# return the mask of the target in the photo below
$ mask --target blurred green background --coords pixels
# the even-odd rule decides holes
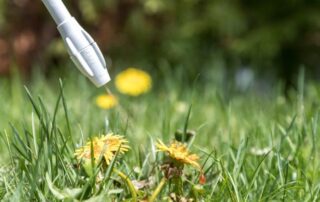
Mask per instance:
[[[48,173],[57,187],[63,189],[88,187],[86,182],[73,168],[76,162],[72,152],[91,137],[110,132],[123,135],[128,139],[132,148],[119,167],[133,179],[143,180],[160,174],[160,165],[153,142],[158,138],[166,142],[171,141],[178,130],[190,129],[196,135],[191,149],[201,156],[200,164],[205,164],[207,183],[204,194],[208,201],[319,201],[320,185],[320,141],[318,137],[320,120],[320,0],[120,0],[63,0],[70,11],[97,42],[106,58],[112,81],[107,85],[120,102],[114,109],[104,110],[95,105],[97,96],[106,94],[105,89],[97,88],[77,70],[70,59],[59,35],[53,20],[40,0],[0,0],[0,199],[10,199],[14,201],[55,201],[45,180]],[[152,78],[152,90],[147,94],[136,97],[121,95],[114,84],[114,75],[131,66],[148,71]],[[119,188],[117,183],[104,182],[106,188],[103,192]],[[32,99],[28,99],[27,91],[23,87],[29,89]],[[162,194],[171,195],[170,191]]]
[[[299,68],[303,66],[306,71],[306,77],[320,80],[320,0],[272,0],[266,1],[244,0],[92,0],[65,0],[64,2],[83,27],[95,38],[107,59],[111,73],[132,66],[148,70],[160,81],[168,74],[184,75],[185,83],[192,83],[196,78],[200,82],[215,81],[225,86],[234,86],[242,91],[250,87],[260,90],[272,86],[280,81],[283,85],[284,90],[294,88]],[[39,70],[49,76],[56,71],[60,76],[72,66],[71,62],[59,36],[54,23],[46,9],[40,0],[0,0],[0,75],[8,75],[12,68],[18,68],[27,78],[34,69]]]

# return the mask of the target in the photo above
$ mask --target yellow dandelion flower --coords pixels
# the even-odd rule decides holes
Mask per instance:
[[[100,95],[96,98],[96,102],[97,106],[103,109],[110,109],[114,107],[118,104],[118,101],[116,97],[112,95],[108,94],[103,94],[105,95]]]
[[[156,144],[158,151],[166,152],[169,156],[171,158],[183,164],[189,164],[195,167],[200,170],[201,168],[198,162],[199,158],[196,154],[190,154],[185,144],[181,143],[182,142],[175,141],[168,146],[167,146],[160,140],[158,140],[158,141]]]
[[[116,87],[121,93],[126,94],[132,96],[137,96],[143,94],[147,92],[151,89],[152,81],[151,77],[147,72],[134,68],[128,68],[128,69],[118,74],[115,79],[115,83]]]
[[[118,150],[120,154],[122,154],[129,150],[130,147],[127,145],[128,141],[122,136],[118,135],[108,134],[107,135],[100,137],[95,137],[90,141],[89,141],[83,146],[76,150],[74,154],[79,161],[84,160],[84,161],[89,160],[91,160],[91,156],[93,156],[95,163],[99,164],[99,159],[104,159],[108,166]],[[93,154],[91,154],[91,151],[93,151]]]

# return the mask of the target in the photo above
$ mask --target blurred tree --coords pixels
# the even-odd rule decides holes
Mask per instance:
[[[43,16],[45,15],[43,8],[41,4],[35,3],[31,0],[13,0],[11,1],[5,1],[5,3],[1,4],[4,7],[2,15],[5,17],[4,23],[5,23],[1,30],[1,34],[5,40],[7,47],[10,52],[9,59],[13,61],[17,64],[18,68],[25,73],[29,72],[32,65],[36,63],[42,57],[43,50],[55,35],[53,31],[54,29],[54,25],[48,24]],[[2,69],[4,73],[9,72],[9,66],[3,66]]]
[[[310,70],[317,70],[320,64],[319,60],[320,46],[320,0],[273,0],[265,1],[243,0],[141,0],[65,0],[71,11],[97,40],[102,49],[112,58],[116,67],[123,67],[129,65],[141,66],[159,70],[158,75],[166,69],[181,68],[192,78],[200,72],[205,73],[216,67],[228,72],[243,66],[255,68],[257,71],[273,73],[284,80],[289,87],[295,74],[297,67],[304,63]],[[49,64],[55,61],[62,65],[67,59],[59,41],[55,39],[58,35],[53,22],[46,10],[40,1],[36,2],[29,0],[20,0],[4,1],[0,2],[0,10],[5,20],[0,20],[0,24],[4,29],[0,29],[0,46],[8,49],[11,54],[0,52],[0,57],[7,57],[16,61],[23,68],[30,68],[34,63]]]

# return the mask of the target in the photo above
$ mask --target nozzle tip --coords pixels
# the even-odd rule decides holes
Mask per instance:
[[[106,71],[106,73],[96,77],[95,75],[95,77],[91,77],[90,79],[96,86],[97,87],[101,87],[108,83],[111,80],[109,75]]]

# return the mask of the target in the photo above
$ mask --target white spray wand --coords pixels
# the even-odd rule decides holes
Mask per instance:
[[[109,80],[110,82],[110,77],[106,68],[106,63],[102,54],[99,48],[96,43],[92,38],[79,24],[74,17],[72,17],[67,9],[61,0],[42,0],[48,10],[56,23],[59,31],[68,50],[68,52],[72,60],[80,71],[94,83],[98,87],[105,85]]]

